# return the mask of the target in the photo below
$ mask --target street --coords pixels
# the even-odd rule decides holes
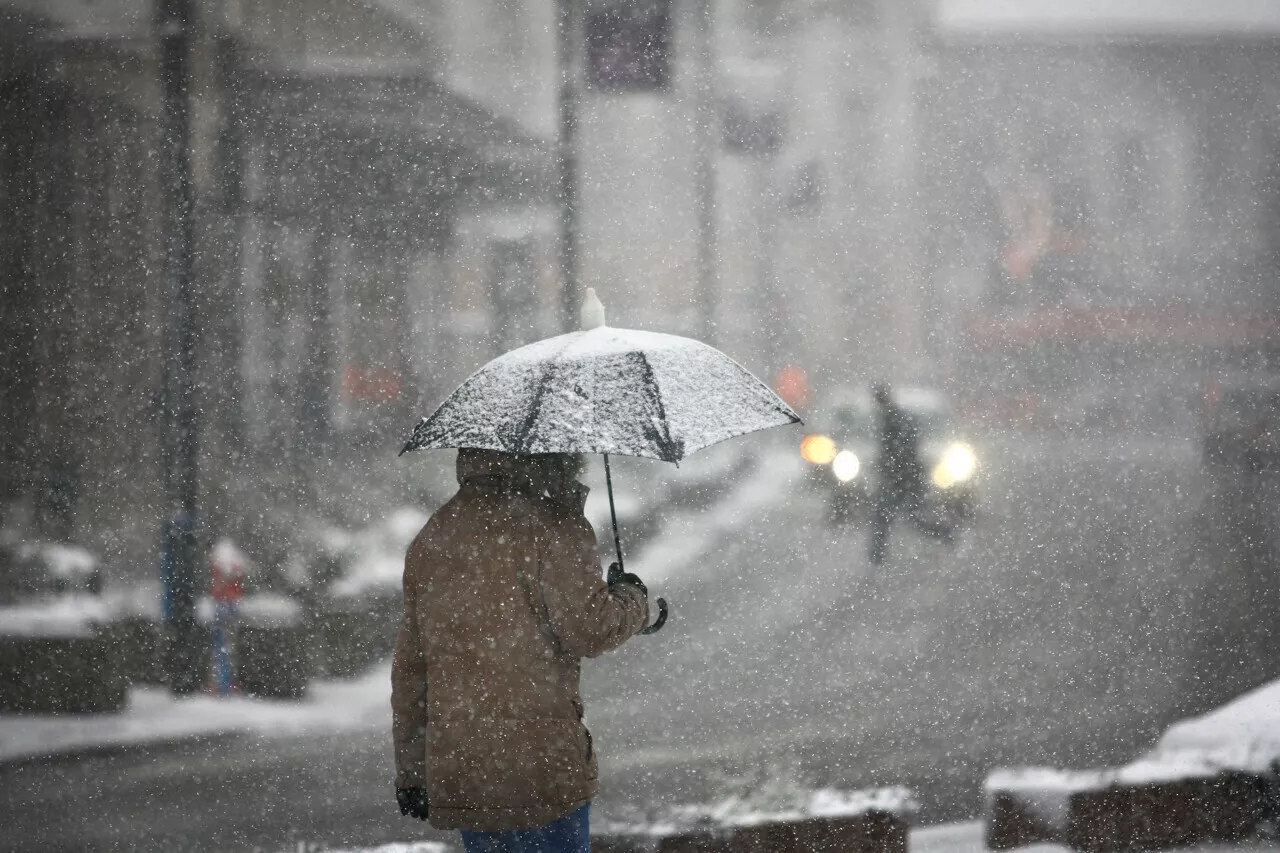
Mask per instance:
[[[588,716],[601,757],[602,790],[594,816],[623,818],[683,802],[712,798],[768,779],[844,787],[905,783],[919,794],[922,822],[974,817],[981,809],[981,780],[993,765],[1096,766],[1130,759],[1174,720],[1199,712],[1262,680],[1257,660],[1276,653],[1265,632],[1268,587],[1214,510],[1224,498],[1201,469],[1197,445],[1178,441],[1089,442],[1013,439],[979,447],[985,466],[981,516],[953,548],[897,524],[884,565],[870,570],[862,525],[828,528],[819,493],[806,490],[786,457],[750,475],[717,505],[681,513],[628,568],[664,580],[651,585],[673,605],[669,626],[585,667]],[[298,850],[310,845],[369,844],[441,835],[399,817],[392,794],[389,733],[260,740],[247,738],[0,767],[1,850]]]

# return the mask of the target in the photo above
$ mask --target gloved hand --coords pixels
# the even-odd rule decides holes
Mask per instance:
[[[417,818],[424,821],[428,820],[428,803],[425,788],[413,787],[415,788],[396,788],[396,795],[401,815]]]
[[[611,587],[619,583],[627,583],[636,586],[647,596],[648,594],[646,586],[638,576],[629,572],[624,572],[618,562],[614,562],[609,565],[607,576],[607,583]]]

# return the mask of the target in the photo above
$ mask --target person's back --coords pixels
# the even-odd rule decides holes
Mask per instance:
[[[579,689],[580,658],[596,656],[621,644],[646,623],[647,601],[642,585],[606,585],[600,575],[594,534],[583,515],[567,513],[538,493],[516,456],[464,450],[459,456],[460,491],[432,517],[407,552],[405,574],[405,621],[398,641],[393,679],[399,788],[425,787],[433,826],[486,831],[538,828],[585,805],[597,791],[596,757],[585,725]],[[425,688],[425,719],[417,705]]]
[[[911,497],[918,491],[921,483],[918,443],[918,432],[915,422],[896,404],[889,400],[881,406],[880,445],[880,455],[879,464],[882,487],[890,491],[896,499],[905,499]]]
[[[885,383],[876,383],[873,387],[873,397],[879,417],[879,457],[877,461],[878,482],[873,501],[869,542],[869,559],[874,564],[880,564],[885,558],[890,524],[894,515],[901,511],[914,509],[923,495],[923,476],[919,458],[917,428],[913,420],[893,400],[889,386]]]

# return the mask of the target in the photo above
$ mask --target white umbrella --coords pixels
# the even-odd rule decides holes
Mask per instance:
[[[541,340],[497,357],[476,372],[416,426],[401,452],[433,448],[477,448],[523,454],[570,453],[602,453],[604,457],[612,515],[613,503],[609,454],[646,457],[676,463],[693,452],[728,438],[771,427],[799,423],[800,417],[762,382],[718,349],[687,337],[606,326],[599,301],[589,287],[583,311],[585,330]],[[619,564],[623,563],[615,516],[613,526]],[[665,618],[665,602],[659,600],[662,614],[657,625]]]

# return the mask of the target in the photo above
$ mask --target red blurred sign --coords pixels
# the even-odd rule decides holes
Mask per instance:
[[[344,396],[350,399],[375,403],[384,403],[399,400],[402,395],[402,381],[399,375],[388,369],[349,365],[343,373],[342,386]]]
[[[774,383],[775,393],[794,409],[801,409],[809,404],[811,397],[811,391],[809,382],[806,372],[798,366],[790,365],[781,369],[777,375]]]

